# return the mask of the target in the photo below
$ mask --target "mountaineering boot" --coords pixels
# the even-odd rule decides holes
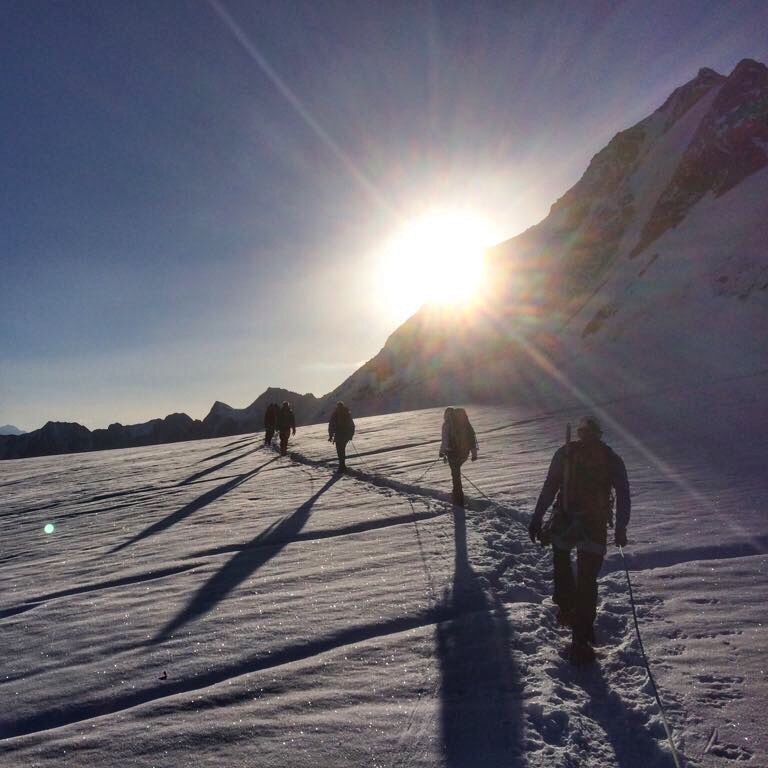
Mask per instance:
[[[591,646],[586,642],[574,639],[568,651],[568,658],[571,663],[577,666],[593,663],[596,657],[595,652]]]

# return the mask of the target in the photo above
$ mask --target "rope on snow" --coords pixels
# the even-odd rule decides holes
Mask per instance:
[[[667,719],[665,710],[660,697],[656,683],[651,671],[649,662],[641,636],[631,582],[628,568],[625,556],[624,557],[623,547],[619,546],[619,551],[621,556],[628,587],[630,601],[635,629],[639,645],[653,693],[661,714],[662,720],[671,749],[673,758],[676,768],[681,768],[681,765],[678,753],[672,737],[672,730]]]

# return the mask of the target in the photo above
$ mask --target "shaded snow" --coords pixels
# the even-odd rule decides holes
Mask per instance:
[[[469,406],[480,441],[481,460],[466,466],[468,509],[464,517],[448,503],[449,473],[436,459],[442,411],[433,410],[361,419],[350,455],[351,475],[338,478],[325,426],[300,429],[286,459],[261,446],[261,435],[5,463],[1,483],[0,626],[6,652],[1,685],[0,753],[8,765],[511,766],[671,766],[671,759],[634,636],[623,573],[613,552],[601,578],[600,664],[576,670],[559,656],[568,638],[555,625],[550,598],[549,554],[529,543],[525,526],[564,423],[580,414],[579,408],[553,413]],[[728,453],[712,442],[714,425],[750,420],[752,401],[730,402],[702,389],[696,403],[717,409],[711,422],[696,422],[680,403],[691,402],[690,392],[667,397],[668,412],[643,399],[628,400],[601,410],[609,440],[626,457],[635,502],[628,549],[644,636],[677,738],[690,766],[718,766],[733,758],[768,765],[760,710],[768,701],[763,664],[766,634],[761,615],[767,592],[764,473],[745,445]]]

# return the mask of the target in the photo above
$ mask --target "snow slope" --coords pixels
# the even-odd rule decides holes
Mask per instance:
[[[565,421],[581,411],[468,407],[480,439],[481,460],[466,466],[468,508],[465,516],[448,504],[449,471],[435,460],[442,412],[434,410],[359,419],[348,476],[335,477],[325,426],[300,429],[287,459],[262,446],[258,435],[99,453],[21,460],[4,465],[0,511],[2,601],[0,615],[5,651],[0,690],[0,753],[6,766],[112,766],[613,766],[632,768],[673,765],[634,636],[624,576],[613,552],[601,578],[600,664],[575,670],[558,654],[567,639],[554,623],[549,592],[550,554],[529,543],[525,526]],[[655,399],[632,398],[600,408],[610,443],[625,455],[635,498],[628,551],[645,643],[686,765],[709,767],[746,759],[751,766],[768,766],[768,742],[763,727],[767,693],[765,663],[768,546],[764,473],[748,447],[713,443],[717,425],[747,419],[753,406],[747,396],[766,386],[744,385],[743,398],[726,401],[715,391],[681,392],[660,430]],[[720,409],[713,421],[692,421],[686,409],[695,400],[699,408]]]

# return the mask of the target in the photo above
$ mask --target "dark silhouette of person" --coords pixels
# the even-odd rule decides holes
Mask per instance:
[[[280,444],[280,454],[284,456],[287,452],[288,441],[291,433],[295,435],[296,431],[295,416],[288,401],[284,401],[278,413],[277,424],[279,432]]]
[[[452,497],[454,504],[464,507],[464,494],[462,485],[461,468],[471,454],[473,462],[477,459],[478,446],[475,432],[471,425],[464,409],[447,407],[444,413],[444,421],[442,427],[442,437],[439,456],[445,459],[450,466],[452,481]]]
[[[607,530],[612,521],[612,490],[616,500],[615,545],[625,546],[631,506],[629,483],[624,462],[618,454],[602,441],[602,431],[596,419],[586,416],[580,420],[577,429],[578,440],[560,447],[555,453],[529,525],[529,534],[532,541],[540,540],[545,544],[551,538],[553,556],[554,602],[558,607],[558,619],[561,624],[572,628],[571,660],[575,663],[585,663],[594,659],[594,621],[596,617],[598,591],[597,580],[607,549]],[[554,512],[548,524],[549,534],[542,536],[543,516],[554,500]],[[571,551],[577,549],[575,577],[571,560]]]
[[[265,435],[265,445],[271,445],[275,432],[277,428],[278,414],[280,409],[278,404],[273,402],[274,403],[269,403],[265,411],[264,419]]]
[[[348,442],[352,440],[355,430],[355,424],[349,409],[342,401],[338,401],[329,421],[328,429],[330,441],[335,443],[337,455],[339,463],[337,472],[346,472],[346,447]]]

